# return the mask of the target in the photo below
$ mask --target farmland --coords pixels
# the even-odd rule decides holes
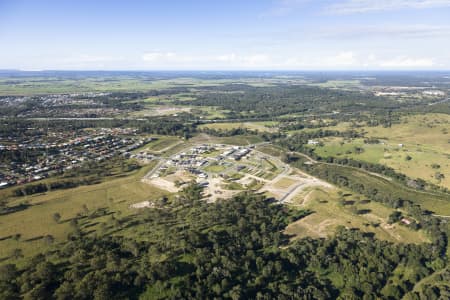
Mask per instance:
[[[275,127],[277,123],[278,122],[274,122],[269,121],[265,122],[255,122],[233,123],[213,123],[201,125],[200,128],[205,128],[221,130],[230,130],[234,129],[243,128],[251,130],[256,130],[260,131],[273,132],[277,130],[273,127]]]
[[[444,187],[450,188],[450,178],[446,176],[442,178],[437,177],[436,174],[450,174],[450,169],[448,139],[448,129],[450,125],[450,116],[441,114],[431,114],[424,116],[409,116],[402,118],[399,124],[394,124],[391,128],[375,127],[364,127],[365,137],[380,140],[375,144],[366,144],[362,138],[358,139],[346,140],[342,138],[323,138],[324,147],[316,147],[316,153],[322,156],[347,157],[370,162],[384,164],[413,178],[421,178],[425,180]]]

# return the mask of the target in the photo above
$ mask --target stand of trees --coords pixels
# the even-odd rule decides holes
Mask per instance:
[[[377,97],[370,93],[352,91],[334,90],[317,87],[306,86],[280,85],[268,87],[254,87],[243,84],[232,84],[212,87],[202,87],[202,93],[198,93],[195,100],[189,101],[174,101],[174,104],[198,106],[211,106],[220,107],[225,110],[229,110],[228,118],[268,118],[295,113],[329,113],[335,110],[352,113],[361,111],[382,112],[393,109],[400,108],[401,105],[397,102],[381,97]]]
[[[0,272],[0,298],[5,299],[103,299],[220,299],[390,299],[398,299],[411,292],[414,284],[426,276],[443,267],[442,250],[446,246],[435,242],[421,245],[397,245],[379,240],[358,231],[340,228],[335,236],[327,239],[302,239],[290,243],[283,230],[288,223],[303,216],[309,212],[292,211],[259,195],[244,193],[228,200],[209,204],[201,199],[201,190],[196,184],[182,190],[179,198],[157,209],[147,209],[132,217],[116,218],[106,225],[107,233],[97,236],[83,232],[84,215],[75,222],[70,242],[54,246],[54,250],[35,256],[25,265],[20,267],[10,264],[2,265]],[[122,230],[132,226],[139,226],[139,235],[135,237],[122,236]],[[399,277],[396,270],[409,270]],[[432,290],[440,297],[441,291]]]
[[[284,135],[280,133],[261,132],[257,130],[253,130],[246,128],[236,128],[228,130],[217,129],[209,128],[205,128],[198,130],[201,132],[205,133],[209,135],[221,137],[228,137],[242,135],[256,135],[260,137],[265,141],[270,141],[284,137]]]

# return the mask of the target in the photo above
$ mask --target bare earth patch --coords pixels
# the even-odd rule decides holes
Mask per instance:
[[[146,183],[148,183],[161,189],[168,191],[172,193],[175,193],[179,191],[179,188],[176,187],[174,183],[174,182],[161,178],[154,178],[152,179],[143,179],[142,181]]]

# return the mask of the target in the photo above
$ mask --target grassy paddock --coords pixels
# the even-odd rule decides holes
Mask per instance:
[[[447,176],[439,181],[435,179],[435,173],[450,174],[450,152],[449,141],[450,137],[448,133],[450,126],[450,115],[444,114],[425,114],[423,115],[414,115],[403,117],[400,124],[394,124],[391,128],[375,127],[368,127],[363,129],[367,131],[367,136],[371,137],[384,138],[390,143],[394,145],[402,144],[404,145],[399,153],[392,153],[392,158],[383,158],[380,162],[388,165],[411,177],[416,177],[450,188],[450,176]],[[436,169],[432,167],[433,163],[440,166]],[[408,154],[412,159],[408,161],[405,159]]]
[[[137,151],[147,150],[152,151],[158,152],[162,150],[166,149],[178,143],[182,142],[182,139],[172,136],[156,136],[157,139],[149,143],[143,147],[138,149]]]
[[[363,139],[347,139],[333,137],[320,139],[325,146],[315,146],[315,152],[322,157],[345,157],[368,162],[384,164],[412,178],[420,178],[440,186],[450,188],[450,176],[445,176],[450,173],[450,148],[448,142],[450,137],[447,132],[450,127],[450,116],[442,114],[427,114],[423,115],[415,115],[403,117],[400,124],[395,124],[390,128],[385,128],[381,126],[373,127],[362,127],[366,137],[380,139],[380,144],[365,144]],[[444,174],[444,178],[439,178],[437,173]],[[363,150],[358,152],[357,147]]]
[[[0,260],[9,257],[13,249],[22,249],[25,257],[29,257],[50,247],[42,237],[46,235],[53,235],[55,243],[64,241],[72,230],[69,222],[79,213],[84,213],[84,205],[91,214],[97,209],[106,208],[107,215],[95,219],[95,223],[91,221],[90,230],[95,231],[99,229],[102,222],[109,220],[112,213],[125,216],[136,212],[128,208],[130,204],[159,198],[168,193],[139,181],[154,165],[153,164],[141,169],[126,177],[109,180],[99,184],[79,187],[67,190],[61,190],[24,197],[12,198],[8,206],[14,206],[26,202],[31,206],[23,210],[0,216]],[[60,213],[61,221],[57,224],[53,218],[53,213]],[[20,239],[16,240],[11,237],[20,233]]]
[[[206,128],[218,130],[229,130],[243,128],[251,130],[256,130],[264,132],[272,132],[276,131],[276,129],[272,127],[277,126],[278,122],[268,121],[266,122],[241,122],[219,123],[212,123],[200,125],[199,128]]]
[[[254,135],[236,135],[238,136],[224,137],[211,137],[206,141],[210,143],[225,144],[243,146],[263,142],[262,138],[258,136]]]

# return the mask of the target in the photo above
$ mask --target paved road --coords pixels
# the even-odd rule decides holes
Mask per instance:
[[[446,215],[432,214],[433,216],[443,218],[450,218],[450,215]]]
[[[152,175],[156,173],[157,170],[169,159],[171,158],[169,157],[160,156],[153,159],[158,160],[159,160],[158,164],[143,177],[143,179],[150,180]],[[194,146],[190,145],[187,145],[187,147],[182,149],[175,154],[173,154],[173,156],[177,155],[183,152],[187,149]],[[180,144],[178,143],[174,145],[172,145],[169,147],[171,148],[176,146]]]
[[[145,175],[144,175],[143,179],[147,179],[147,180],[151,179],[151,177],[162,165],[163,164],[165,163],[165,160],[160,158],[154,158],[156,159],[160,160],[159,161],[157,165]]]
[[[295,193],[297,190],[298,189],[307,184],[308,183],[302,182],[293,186],[283,197],[279,199],[279,202],[283,204],[284,202],[285,204],[286,199],[288,199],[291,195],[295,194]]]

